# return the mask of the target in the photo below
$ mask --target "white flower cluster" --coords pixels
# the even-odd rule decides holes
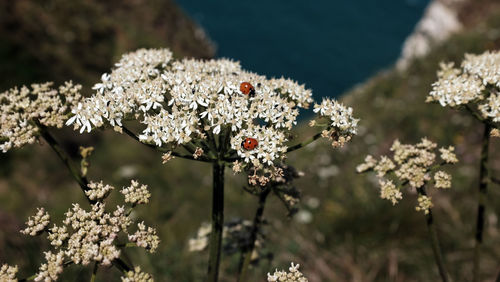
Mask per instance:
[[[283,143],[287,140],[283,132],[274,130],[274,129],[267,127],[255,125],[252,125],[247,128],[242,130],[231,139],[231,148],[235,150],[240,158],[241,157],[246,163],[253,163],[255,167],[262,163],[272,165],[274,160],[281,156],[286,152],[287,148]],[[245,140],[247,136],[251,136],[258,141],[258,145],[255,149],[249,150],[244,148],[242,140]]]
[[[151,275],[147,273],[141,271],[141,269],[138,265],[138,267],[135,267],[133,271],[128,271],[124,277],[121,277],[122,282],[152,282],[154,281]]]
[[[190,252],[202,251],[203,250],[208,246],[208,238],[211,232],[211,224],[209,223],[204,222],[200,227],[197,232],[197,234],[195,238],[191,238],[188,243]]]
[[[450,147],[446,148],[443,147],[439,149],[440,153],[441,153],[440,156],[443,161],[449,164],[453,164],[458,162],[458,158],[457,158],[455,153],[454,152],[455,149],[454,146],[448,146]]]
[[[380,198],[390,200],[394,206],[402,197],[401,188],[407,184],[412,188],[421,189],[432,180],[431,174],[433,173],[435,188],[451,188],[451,176],[443,171],[439,170],[434,172],[434,167],[443,164],[453,164],[458,162],[453,145],[446,148],[439,148],[440,155],[443,161],[441,164],[436,164],[436,155],[435,150],[438,145],[424,138],[417,145],[406,144],[402,144],[396,139],[391,148],[394,153],[393,157],[383,156],[378,160],[369,155],[365,159],[365,163],[358,165],[356,170],[360,173],[372,170],[376,172],[379,179],[380,191]],[[423,207],[428,205],[427,200],[419,200],[420,210],[426,211]]]
[[[391,201],[394,206],[398,201],[402,199],[402,193],[395,185],[392,180],[387,180],[379,179],[380,191],[380,196],[382,199],[386,199]]]
[[[140,247],[144,248],[150,251],[151,253],[155,252],[158,246],[160,241],[158,236],[156,235],[156,231],[155,229],[151,227],[147,227],[147,230],[143,222],[138,224],[138,230],[133,234],[128,235],[128,237],[129,241],[134,242]]]
[[[107,196],[114,188],[113,186],[107,185],[104,184],[103,181],[99,181],[101,182],[92,182],[88,184],[88,186],[89,190],[86,190],[85,193],[91,201],[92,200],[101,200],[107,197]]]
[[[125,202],[130,203],[133,205],[141,204],[145,204],[149,203],[149,199],[151,195],[148,189],[147,185],[140,185],[138,181],[132,180],[130,186],[126,187],[123,188],[120,192],[124,195],[125,199]]]
[[[435,187],[438,188],[450,188],[451,186],[451,175],[443,171],[439,171],[435,173],[434,177],[435,183]]]
[[[27,235],[34,236],[38,235],[44,231],[47,226],[50,222],[50,215],[46,212],[44,208],[38,208],[37,213],[33,216],[28,218],[28,220],[26,223],[27,227],[23,230],[19,231],[22,233]]]
[[[17,282],[18,280],[16,277],[18,271],[18,267],[16,266],[10,266],[6,264],[3,264],[0,268],[0,281],[11,282]]]
[[[244,158],[246,163],[270,165],[286,151],[286,133],[295,125],[300,108],[307,108],[313,102],[311,91],[294,81],[287,79],[269,79],[263,76],[243,70],[238,62],[225,59],[209,60],[202,61],[193,59],[173,60],[170,51],[165,49],[157,50],[142,49],[125,55],[110,73],[102,76],[102,82],[94,86],[96,93],[91,97],[84,100],[72,109],[74,116],[68,120],[67,125],[72,124],[82,132],[108,124],[121,132],[123,120],[139,120],[144,126],[138,137],[142,142],[158,146],[186,144],[192,141],[199,148],[216,150],[216,138],[220,138],[220,143],[230,141],[232,151],[224,152],[226,156],[238,156]],[[351,118],[352,110],[329,100],[321,109],[322,115],[331,117],[333,128],[343,133],[354,134],[357,120]],[[242,148],[241,143],[250,137],[258,141],[250,148]]]
[[[37,274],[34,280],[37,281],[41,281],[48,282],[57,280],[59,275],[63,272],[63,267],[64,253],[61,251],[54,255],[51,251],[45,253],[45,257],[47,262],[41,265]]]
[[[300,265],[298,264],[294,265],[292,261],[290,268],[289,266],[289,271],[290,272],[274,270],[276,271],[271,275],[269,272],[267,275],[268,276],[267,281],[272,282],[284,281],[285,282],[306,282],[309,280],[298,270]]]
[[[353,114],[353,110],[351,107],[347,107],[340,103],[334,100],[328,99],[323,99],[322,104],[314,104],[314,112],[318,113],[322,116],[329,118],[331,123],[330,126],[334,129],[340,131],[341,135],[349,136],[357,134],[357,124],[359,121],[359,119],[355,119],[352,114]]]
[[[81,85],[73,85],[72,82],[67,82],[58,89],[53,89],[51,81],[43,84],[32,84],[30,89],[25,86],[19,88],[13,88],[0,94],[0,150],[5,152],[14,147],[20,147],[26,144],[33,144],[37,139],[39,129],[35,123],[38,122],[42,125],[59,128],[63,126],[71,107],[75,107],[81,99],[80,91]]]
[[[422,211],[426,214],[429,214],[430,210],[433,206],[431,199],[432,198],[425,195],[419,195],[418,198],[418,204],[416,208],[415,206],[416,211]]]
[[[454,107],[467,104],[475,104],[483,117],[483,118],[492,120],[494,122],[500,122],[500,100],[499,96],[500,86],[500,51],[488,51],[480,55],[466,54],[460,68],[454,68],[453,63],[441,63],[441,69],[438,73],[438,81],[434,82],[432,90],[427,98],[427,102],[438,101],[443,107],[446,106]]]

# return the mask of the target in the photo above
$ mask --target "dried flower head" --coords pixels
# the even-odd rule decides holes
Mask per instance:
[[[425,195],[419,195],[418,198],[418,204],[416,208],[415,207],[416,211],[422,211],[426,214],[428,214],[433,206],[431,199],[432,198]]]
[[[60,247],[69,236],[66,226],[63,226],[59,227],[54,224],[54,225],[49,231],[48,238],[51,244],[52,245],[57,248]]]
[[[434,175],[435,187],[438,188],[450,188],[451,186],[451,175],[443,171],[437,171]]]
[[[132,180],[130,186],[126,187],[123,188],[120,192],[123,194],[125,198],[125,202],[130,203],[133,205],[141,204],[145,204],[149,203],[149,199],[151,195],[148,189],[147,185],[140,185],[137,181],[133,180]]]
[[[53,83],[49,82],[42,84],[32,84],[31,89],[25,86],[18,88],[13,88],[0,94],[0,150],[6,152],[12,148],[20,147],[26,144],[31,144],[35,142],[39,135],[39,128],[37,124],[50,127],[62,127],[71,108],[77,105],[81,98],[80,92],[81,86],[68,82],[56,89],[52,88]]]
[[[10,266],[6,264],[3,264],[0,268],[0,281],[11,282],[17,282],[18,280],[16,277],[18,271],[18,267],[16,266]]]
[[[394,206],[402,197],[402,189],[406,184],[415,189],[423,190],[425,185],[434,179],[434,187],[439,188],[447,188],[451,187],[451,175],[441,171],[434,172],[435,169],[445,164],[454,164],[458,161],[454,152],[453,146],[439,148],[443,162],[438,164],[436,161],[436,152],[437,145],[424,137],[421,142],[414,145],[408,144],[403,144],[396,140],[392,143],[391,150],[394,156],[382,156],[378,160],[369,155],[365,159],[365,163],[358,165],[357,172],[364,172],[372,170],[376,172],[379,179],[380,193],[381,198],[389,200]],[[423,202],[418,210],[425,210],[423,205],[426,204],[428,209],[431,206],[427,202]],[[430,201],[430,197],[425,199]]]
[[[76,204],[65,213],[65,217],[61,225],[54,225],[51,229],[47,228],[50,217],[43,208],[39,208],[36,215],[29,218],[27,223],[28,227],[21,232],[32,235],[37,235],[47,230],[47,238],[51,244],[58,252],[49,251],[45,253],[47,262],[41,265],[35,281],[55,281],[65,265],[62,261],[69,261],[75,264],[88,265],[91,261],[108,267],[114,261],[119,258],[123,244],[118,242],[116,238],[127,238],[138,246],[153,252],[158,248],[159,239],[154,228],[145,226],[142,222],[138,224],[138,230],[134,233],[129,233],[128,229],[132,222],[129,211],[125,211],[124,206],[118,206],[111,212],[106,211],[106,206],[102,194],[106,194],[114,188],[99,182],[88,185],[99,200],[103,200],[90,205],[89,211]],[[131,193],[125,195],[135,199],[132,203],[143,203],[150,197],[143,192],[148,190],[135,181],[133,181]],[[0,281],[8,280],[9,275],[15,275],[16,270],[4,265],[0,271]]]
[[[284,281],[289,282],[306,282],[309,280],[298,270],[300,266],[299,264],[294,265],[292,261],[290,268],[289,266],[289,271],[290,272],[274,270],[276,271],[271,275],[269,272],[267,275],[268,276],[267,281],[272,282]]]
[[[104,184],[103,181],[99,181],[101,182],[92,182],[88,184],[88,186],[89,190],[86,190],[85,193],[91,201],[92,200],[101,200],[107,197],[109,194],[114,188],[113,186],[107,185]]]
[[[364,160],[364,163],[360,164],[356,167],[356,171],[359,173],[361,173],[369,170],[374,168],[377,164],[377,160],[372,156],[371,155],[367,155]]]
[[[198,147],[195,150],[194,154],[193,152],[193,158],[196,159],[197,159],[202,156],[204,152],[202,148]]]
[[[496,128],[493,128],[490,133],[490,136],[493,137],[499,138],[500,136],[500,130]]]
[[[19,232],[27,235],[34,236],[41,234],[43,232],[50,222],[50,215],[46,212],[44,208],[38,208],[36,213],[33,217],[29,217],[27,222],[26,223],[27,227],[23,230]]]
[[[52,254],[54,253],[50,252],[45,252],[46,263],[42,264],[39,269],[37,275],[34,280],[37,281],[57,281],[58,277],[63,271],[63,266],[64,254],[62,250],[56,254]]]
[[[113,260],[119,257],[120,251],[114,244],[115,239],[121,231],[126,232],[127,228],[132,222],[125,213],[124,207],[119,207],[112,213],[105,212],[105,204],[98,202],[92,206],[91,212],[83,209],[77,204],[73,204],[73,208],[66,213],[66,217],[63,222],[71,230],[65,251],[65,255],[73,261],[73,263],[86,265],[95,260],[103,265],[110,265]]]
[[[391,201],[394,206],[401,198],[402,200],[402,193],[394,184],[391,180],[386,181],[382,179],[379,180],[380,190],[380,196],[382,199],[386,199]]]
[[[477,110],[483,119],[495,122],[500,122],[500,98],[499,94],[500,88],[500,51],[488,51],[480,55],[466,54],[460,68],[455,68],[453,63],[441,63],[441,69],[438,73],[438,80],[432,85],[433,89],[427,98],[427,102],[432,102],[437,101],[443,106],[457,107],[461,105],[474,106],[470,108],[473,111]]]
[[[162,157],[162,164],[165,164],[172,159],[176,157],[174,156],[172,156],[172,152],[170,151],[168,152],[163,154]]]
[[[156,231],[155,229],[151,227],[147,227],[147,230],[143,222],[138,224],[138,230],[133,234],[128,235],[128,237],[129,241],[134,242],[135,242],[137,246],[144,248],[148,250],[153,254],[156,250],[158,246],[160,241],[158,236],[156,235]]]
[[[139,266],[135,267],[133,271],[128,271],[124,277],[121,277],[122,282],[153,282],[154,280],[150,274],[141,271],[141,269]]]
[[[449,148],[440,148],[439,150],[441,154],[440,155],[441,159],[447,163],[452,164],[457,163],[458,161],[458,160],[455,153],[454,152],[455,148],[452,146],[447,147]]]
[[[138,136],[139,140],[145,143],[172,148],[201,148],[189,151],[196,158],[211,156],[209,151],[225,150],[222,155],[229,159],[243,159],[242,165],[259,166],[270,166],[282,158],[287,149],[286,145],[288,133],[296,123],[300,108],[308,108],[313,101],[311,91],[294,81],[282,78],[272,79],[243,70],[238,62],[225,59],[209,60],[196,60],[192,59],[174,60],[169,50],[143,49],[124,55],[111,72],[102,76],[102,81],[94,86],[96,93],[91,97],[85,99],[71,110],[74,115],[66,124],[72,124],[82,132],[106,125],[113,127],[123,127],[122,121],[135,120],[143,124],[142,132]],[[340,144],[348,141],[351,135],[355,134],[357,120],[352,117],[352,109],[331,100],[325,100],[322,105],[316,106],[321,116],[327,117],[330,121],[328,128],[334,141]],[[252,138],[259,144],[245,149],[241,143],[247,138]],[[224,146],[215,146],[223,142]]]

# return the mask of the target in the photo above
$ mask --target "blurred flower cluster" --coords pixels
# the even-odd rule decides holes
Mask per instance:
[[[57,89],[52,87],[53,83],[48,82],[43,84],[32,84],[31,89],[25,86],[18,88],[12,88],[0,94],[0,150],[6,152],[10,149],[33,143],[37,140],[39,133],[38,125],[61,128],[66,120],[71,108],[76,106],[81,99],[80,91],[82,86],[68,81]]]
[[[135,270],[128,271],[125,276],[121,278],[122,282],[150,282],[154,281],[151,275],[147,273],[141,271],[141,268],[138,266],[133,269]]]
[[[39,271],[36,275],[35,281],[56,281],[65,266],[71,263],[76,264],[87,265],[92,262],[105,266],[109,266],[120,256],[122,244],[118,243],[118,235],[123,234],[128,235],[128,240],[136,246],[141,247],[153,252],[158,248],[159,239],[154,228],[146,227],[143,222],[137,225],[137,230],[134,234],[128,230],[134,221],[130,216],[131,208],[127,211],[125,206],[117,206],[115,210],[107,213],[104,201],[114,187],[100,183],[89,183],[88,195],[98,201],[90,206],[90,210],[86,210],[74,203],[72,208],[67,211],[61,225],[54,225],[50,228],[50,215],[41,207],[37,213],[26,222],[27,227],[21,232],[27,235],[35,236],[46,233],[47,237],[54,249],[45,253],[46,262],[40,266]],[[140,186],[134,180],[129,187],[122,188],[122,192],[135,193],[141,195],[141,201],[133,203],[146,203],[150,194],[144,195],[145,185]],[[17,268],[3,266],[0,273],[1,281],[15,275]],[[140,275],[134,271],[132,275],[127,273],[128,281],[132,281],[130,275],[134,276]]]
[[[401,144],[397,139],[393,144],[391,148],[393,157],[381,156],[378,160],[369,155],[365,158],[365,162],[357,166],[358,173],[369,171],[374,171],[379,179],[380,191],[380,198],[390,200],[394,206],[403,196],[401,190],[406,184],[415,189],[423,189],[426,184],[433,182],[435,188],[451,188],[451,175],[441,170],[436,170],[445,164],[453,164],[459,161],[454,153],[454,147],[442,148],[439,149],[441,162],[437,162],[436,157],[436,152],[437,145],[424,137],[419,144],[414,145],[408,144]],[[421,210],[427,213],[432,206],[431,198],[423,193],[419,193],[417,210]]]
[[[453,63],[440,63],[441,69],[437,72],[438,80],[432,85],[433,89],[429,94],[427,98],[427,102],[438,102],[443,106],[457,107],[463,105],[468,107],[475,106],[471,110],[478,110],[482,118],[496,123],[500,122],[500,51],[488,51],[480,55],[466,54],[460,68],[455,68]]]
[[[290,267],[289,268],[289,272],[276,270],[272,275],[269,272],[267,281],[272,282],[286,281],[287,282],[306,282],[309,280],[298,270],[300,266],[299,264],[294,265],[293,261]]]

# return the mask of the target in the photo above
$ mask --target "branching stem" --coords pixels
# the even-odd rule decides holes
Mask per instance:
[[[257,239],[257,235],[261,227],[262,223],[262,218],[266,201],[271,189],[267,187],[259,196],[259,200],[257,209],[254,218],[252,228],[250,235],[250,243],[244,251],[242,252],[239,265],[239,273],[238,282],[242,282],[247,280],[247,276],[248,268],[250,264],[253,251],[254,251],[256,239]]]
[[[431,240],[431,244],[433,252],[437,267],[438,267],[439,273],[443,282],[447,282],[450,281],[445,265],[437,233],[434,223],[434,219],[432,213],[432,209],[430,209],[426,215],[426,223],[428,228],[429,234]],[[417,189],[419,195],[426,195],[425,187]]]
[[[85,191],[89,190],[88,186],[88,182],[87,178],[82,176],[79,169],[74,165],[71,159],[67,153],[51,134],[48,130],[48,128],[38,122],[35,122],[38,127],[39,127],[41,135],[44,139],[56,153],[61,160],[65,165],[69,171],[73,178],[79,185],[87,199],[92,205],[96,201],[91,200],[86,196]]]
[[[318,139],[322,136],[322,132],[320,132],[309,138],[309,139],[297,144],[287,148],[287,153],[297,150],[306,146]],[[326,130],[328,130],[327,128]]]
[[[199,158],[194,158],[193,155],[188,154],[184,154],[163,148],[155,146],[155,145],[145,143],[140,141],[136,134],[134,133],[124,126],[122,128],[124,132],[138,142],[148,147],[160,152],[165,153],[170,152],[172,156],[202,162],[212,162],[214,161],[210,159],[203,156],[197,157]]]

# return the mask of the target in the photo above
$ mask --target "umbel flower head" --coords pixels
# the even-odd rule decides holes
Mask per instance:
[[[50,127],[62,127],[71,108],[77,105],[81,98],[80,92],[81,86],[75,85],[71,82],[66,82],[57,89],[52,88],[53,83],[48,82],[43,84],[32,84],[31,89],[25,86],[18,88],[13,88],[0,94],[0,150],[5,152],[14,147],[20,147],[26,144],[32,144],[37,140],[39,129],[37,124]]]
[[[441,162],[436,161],[436,150],[437,145],[424,137],[419,144],[414,145],[408,144],[402,144],[396,139],[391,148],[394,153],[392,157],[386,156],[381,156],[379,160],[369,155],[365,158],[365,162],[357,166],[358,173],[369,171],[375,171],[379,180],[381,198],[389,200],[394,205],[402,198],[403,194],[400,190],[407,185],[418,190],[419,192],[417,211],[424,211],[426,214],[432,206],[431,197],[426,196],[423,190],[426,184],[433,182],[435,188],[451,188],[451,175],[441,170],[436,170],[444,164],[453,164],[459,161],[454,152],[454,147],[442,148],[439,149]]]
[[[96,183],[92,182],[89,186],[93,194],[98,201],[87,210],[76,204],[65,213],[65,217],[60,225],[53,224],[53,228],[48,228],[50,217],[43,208],[39,209],[36,215],[27,219],[27,228],[20,232],[31,236],[40,235],[45,232],[50,243],[57,252],[50,251],[45,252],[46,262],[40,266],[39,270],[34,281],[55,281],[63,270],[65,261],[70,261],[75,264],[87,265],[92,262],[107,266],[111,265],[114,260],[119,258],[122,251],[117,239],[122,233],[132,244],[143,248],[152,253],[156,250],[160,241],[155,229],[147,226],[142,222],[138,224],[138,230],[134,233],[130,232],[129,228],[133,221],[130,215],[130,211],[126,211],[125,206],[118,206],[112,211],[106,211],[105,199],[114,188],[101,182]],[[130,187],[140,187],[143,194],[149,195],[146,185],[141,185],[134,180],[130,186],[123,189],[135,190]],[[0,275],[6,275],[15,271],[11,268],[3,267],[2,271],[6,273]]]
[[[427,98],[427,102],[439,102],[443,107],[447,106],[454,107],[465,106],[472,110],[477,110],[482,118],[496,123],[500,122],[500,51],[488,51],[480,55],[466,54],[460,68],[455,68],[453,63],[440,63],[441,68],[438,72],[438,80],[432,84],[433,89]]]
[[[121,277],[122,282],[153,282],[154,280],[150,274],[148,273],[142,272],[140,267],[139,266],[134,268],[134,270],[129,271],[125,274],[126,275]]]
[[[135,120],[143,124],[142,130],[138,135],[139,140],[148,144],[173,150],[179,148],[185,149],[196,158],[223,158],[229,160],[243,159],[244,163],[259,167],[264,165],[270,166],[281,158],[287,150],[288,133],[296,123],[300,108],[308,108],[313,101],[311,91],[294,81],[285,78],[271,79],[242,69],[239,63],[228,59],[206,60],[185,59],[174,60],[170,51],[166,49],[141,49],[135,52],[124,55],[109,74],[103,74],[101,82],[94,86],[96,93],[91,97],[85,99],[71,110],[74,116],[66,122],[82,132],[107,125],[122,133],[124,129],[124,121]],[[329,137],[349,139],[351,135],[356,133],[357,120],[352,117],[352,110],[335,101],[326,100],[320,105],[315,105],[315,111],[331,120],[325,129],[332,132]]]
[[[272,275],[269,273],[267,274],[268,278],[267,281],[272,282],[286,281],[287,282],[306,282],[309,280],[298,270],[300,266],[299,264],[295,264],[292,262],[290,267],[289,268],[289,272],[276,270]]]

